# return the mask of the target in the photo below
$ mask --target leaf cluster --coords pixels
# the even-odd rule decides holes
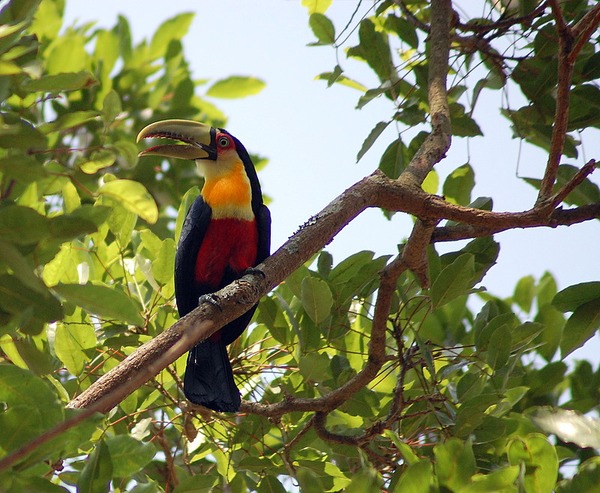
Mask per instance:
[[[176,242],[186,210],[200,190],[193,168],[154,158],[138,162],[134,134],[152,119],[189,118],[222,126],[226,119],[209,98],[241,97],[259,92],[264,84],[256,78],[236,76],[212,83],[200,97],[202,82],[192,78],[181,42],[194,16],[183,13],[163,22],[151,39],[133,44],[128,20],[120,16],[111,30],[88,25],[62,27],[64,0],[7,1],[0,12],[0,423],[0,491],[116,491],[300,491],[395,492],[428,491],[592,491],[598,480],[599,424],[592,416],[599,404],[600,370],[586,360],[569,365],[562,360],[587,342],[599,328],[600,284],[584,283],[559,290],[551,273],[518,280],[512,296],[503,299],[485,290],[485,278],[501,250],[490,226],[465,236],[471,242],[441,251],[431,244],[436,224],[417,218],[414,231],[430,233],[415,260],[410,238],[388,257],[362,250],[336,263],[324,249],[304,263],[261,301],[252,325],[228,350],[244,402],[239,415],[220,415],[190,406],[181,393],[182,357],[159,372],[147,367],[147,382],[124,397],[105,416],[67,407],[67,403],[99,383],[143,345],[176,323],[172,273]],[[520,12],[498,14],[490,3],[487,16],[464,20],[454,11],[449,33],[451,86],[445,96],[454,138],[481,135],[473,109],[481,93],[517,84],[529,102],[520,109],[502,108],[519,137],[552,151],[558,138],[553,136],[561,41],[555,25],[576,22],[592,10],[585,1],[566,2],[560,13],[524,1]],[[348,39],[347,57],[367,63],[378,82],[371,89],[346,75],[340,62],[320,79],[360,89],[359,108],[380,97],[391,101],[391,116],[376,125],[357,154],[360,160],[391,125],[415,127],[409,142],[400,132],[381,157],[379,167],[390,180],[403,176],[435,134],[432,113],[442,107],[430,93],[433,49],[428,46],[438,2],[386,0],[339,32],[326,14],[330,1],[305,0],[317,45],[331,45],[339,52]],[[597,42],[589,37],[577,50],[563,152],[572,157],[581,147],[574,135],[579,128],[598,126],[595,90]],[[492,198],[473,196],[476,166],[470,162],[451,171],[441,185],[450,219],[443,226],[450,237],[462,233],[460,217],[492,211]],[[598,203],[598,189],[579,168],[562,164],[552,180],[554,202],[589,207]],[[437,193],[439,177],[430,173],[420,192]],[[529,182],[543,190],[543,180]],[[565,466],[578,468],[571,476]]]

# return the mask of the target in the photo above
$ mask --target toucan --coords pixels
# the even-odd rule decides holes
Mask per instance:
[[[164,120],[150,124],[140,131],[136,140],[151,138],[165,138],[175,142],[152,146],[141,152],[141,156],[154,155],[182,159],[194,160],[198,171],[204,178],[204,184],[200,194],[188,211],[182,228],[175,259],[175,296],[179,315],[184,316],[198,306],[200,298],[208,296],[229,284],[260,263],[270,254],[271,223],[270,212],[263,202],[262,192],[254,164],[242,143],[227,131],[204,123],[186,120]],[[237,412],[241,403],[240,393],[234,382],[232,369],[226,347],[241,335],[249,323],[256,308],[254,305],[250,310],[195,346],[188,354],[184,383],[184,394],[190,402],[221,412]]]

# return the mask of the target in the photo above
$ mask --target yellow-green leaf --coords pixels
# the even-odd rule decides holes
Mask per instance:
[[[153,198],[147,190],[141,183],[131,180],[122,179],[108,182],[103,184],[98,191],[99,194],[107,196],[119,203],[128,210],[136,214],[149,223],[154,224],[158,218],[158,208]]]
[[[214,83],[207,91],[207,95],[212,97],[232,99],[235,98],[242,98],[259,93],[266,85],[263,81],[255,77],[237,76],[232,76],[225,79],[222,79]]]

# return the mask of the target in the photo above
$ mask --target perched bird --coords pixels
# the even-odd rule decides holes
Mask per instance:
[[[199,298],[217,291],[240,277],[249,269],[260,263],[269,255],[271,223],[270,212],[263,202],[262,194],[255,168],[247,151],[239,140],[226,131],[203,123],[185,120],[163,120],[149,125],[139,132],[137,140],[149,138],[166,138],[177,142],[150,147],[139,155],[158,155],[174,158],[194,160],[198,170],[205,180],[201,193],[188,212],[182,229],[175,260],[175,291],[179,316],[184,316],[198,306]],[[189,401],[217,411],[235,412],[239,410],[241,400],[239,391],[235,384],[226,346],[238,338],[248,325],[256,308],[254,305],[249,311],[226,325],[206,340],[199,343],[189,352],[184,380],[184,393]]]

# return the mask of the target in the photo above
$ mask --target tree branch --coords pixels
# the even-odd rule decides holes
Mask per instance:
[[[488,236],[518,227],[522,229],[545,227],[569,226],[595,219],[600,219],[600,203],[598,204],[592,204],[571,209],[555,209],[550,216],[539,217],[529,216],[527,221],[520,222],[519,226],[497,225],[492,224],[489,226],[477,226],[466,224],[462,224],[454,226],[436,228],[433,233],[431,239],[432,243],[462,240]]]
[[[549,156],[536,203],[547,207],[549,213],[552,209],[548,202],[552,193],[564,147],[568,126],[570,93],[574,64],[570,56],[573,44],[573,35],[563,16],[558,0],[549,0],[555,20],[559,43],[556,103],[554,122],[552,132]]]
[[[435,164],[441,161],[444,157],[451,144],[451,127],[446,85],[448,69],[449,43],[450,20],[453,13],[451,0],[433,0],[431,7],[431,30],[428,45],[428,95],[429,107],[432,123],[432,131],[399,178],[399,181],[405,184],[421,185]]]

